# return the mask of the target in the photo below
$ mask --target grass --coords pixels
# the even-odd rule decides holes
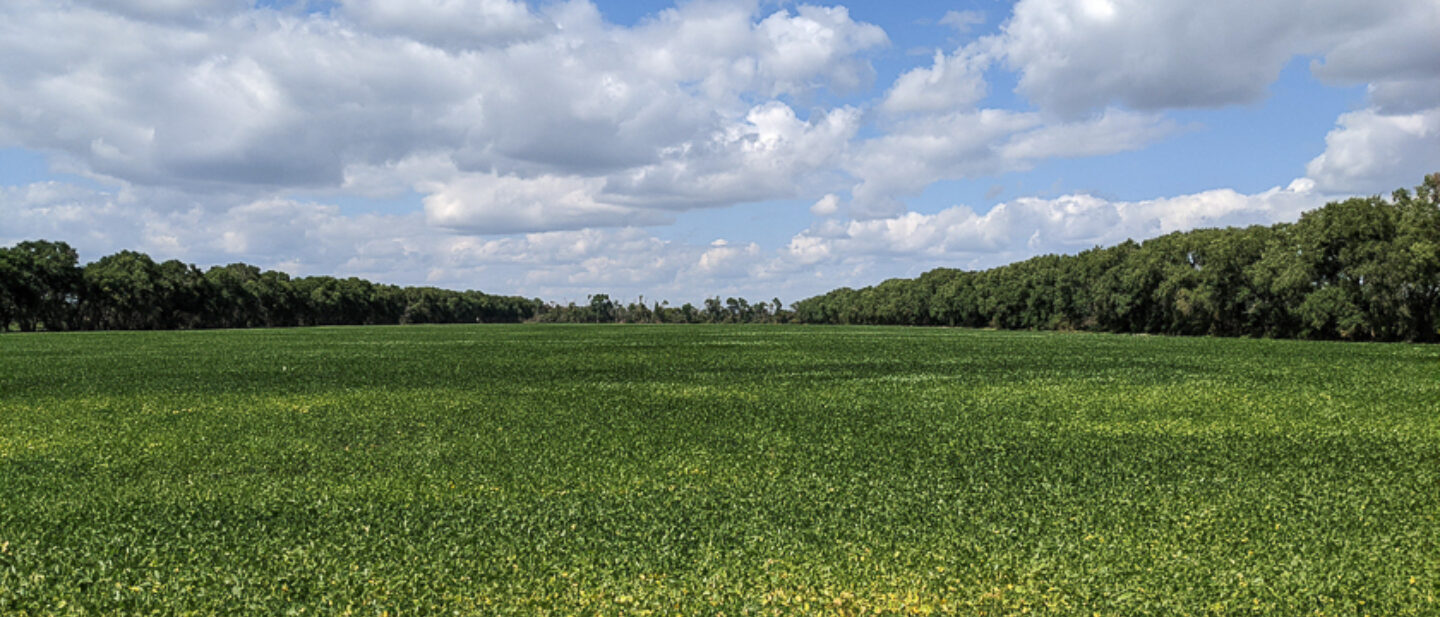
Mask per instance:
[[[1440,347],[854,327],[445,326],[149,333],[0,335],[0,615],[267,614],[841,614],[902,613],[1118,615],[1440,615]]]

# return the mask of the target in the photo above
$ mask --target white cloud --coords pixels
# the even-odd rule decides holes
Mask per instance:
[[[1340,83],[1386,82],[1421,78],[1440,79],[1440,38],[1434,34],[1440,30],[1440,3],[1424,0],[1394,0],[1384,3],[1362,4],[1363,8],[1374,13],[1376,17],[1353,23],[1337,20],[1322,25],[1339,31],[1339,35],[1329,39],[1323,57],[1312,63],[1312,70],[1321,78]]]
[[[1326,151],[1308,163],[1307,174],[1325,190],[1335,192],[1362,193],[1384,193],[1397,188],[1414,184],[1426,174],[1440,170],[1440,106],[1415,113],[1389,115],[1370,109],[1343,114],[1338,121],[1339,126],[1326,136]]]
[[[327,21],[260,12],[243,14],[209,25],[210,30],[131,21],[98,12],[60,12],[3,14],[8,32],[0,37],[0,95],[19,103],[0,108],[0,133],[16,145],[56,152],[84,170],[128,182],[208,193],[217,190],[248,190],[258,194],[286,188],[338,185],[347,164],[397,159],[416,149],[442,147],[453,141],[453,129],[435,124],[450,103],[467,95],[467,64],[436,50],[407,42],[359,37]],[[50,43],[61,37],[87,41],[85,46]]]
[[[1255,2],[1247,0],[1021,0],[1004,26],[1000,45],[1010,66],[1020,72],[1019,91],[1046,109],[1073,114],[1117,103],[1143,110],[1227,105],[1260,100],[1286,63],[1298,55],[1320,55],[1317,72],[1332,79],[1354,82],[1376,80],[1382,76],[1434,71],[1440,18],[1433,0],[1395,0],[1378,4],[1344,0]]]
[[[1014,136],[1000,148],[1000,155],[1005,159],[1019,161],[1035,161],[1058,157],[1069,158],[1101,155],[1140,149],[1175,132],[1177,128],[1173,122],[1157,114],[1128,112],[1111,108],[1089,121],[1046,125]]]
[[[142,189],[109,192],[60,183],[49,182],[0,189],[0,215],[9,221],[0,237],[0,245],[9,245],[22,239],[45,238],[65,241],[78,248],[84,261],[122,250],[140,250],[159,260],[178,259],[210,265],[242,261],[268,268],[286,268],[293,273],[355,275],[385,281],[410,279],[418,268],[418,257],[432,246],[438,235],[419,216],[343,215],[337,206],[280,199],[269,199],[237,203],[222,208],[163,203],[168,196]]]
[[[517,215],[494,229],[549,227],[548,211],[562,213],[551,228],[659,221],[663,216],[628,216],[633,208],[684,209],[794,196],[797,185],[779,180],[785,174],[804,176],[832,163],[859,126],[858,109],[818,110],[803,121],[773,97],[808,96],[822,90],[851,91],[868,86],[874,72],[864,54],[888,43],[882,29],[853,20],[843,7],[802,6],[761,15],[753,3],[689,2],[630,28],[608,24],[588,1],[554,4],[537,11],[516,0],[394,2],[390,0],[351,0],[327,15],[265,10],[236,11],[228,3],[134,0],[97,10],[60,3],[20,2],[0,6],[0,99],[0,145],[44,150],[66,166],[115,185],[131,184],[208,195],[220,192],[260,199],[291,191],[392,193],[421,185],[435,189],[432,209],[476,229],[497,222],[471,212],[457,218],[455,205],[473,202],[444,189],[457,168],[466,173],[554,185],[559,177],[586,187],[561,206]],[[206,19],[141,19],[141,15],[198,13]],[[410,165],[405,162],[446,160],[450,163]],[[627,216],[614,216],[621,201]]]
[[[809,209],[811,213],[817,216],[831,216],[839,212],[840,200],[837,195],[831,193],[824,196],[813,204]]]
[[[862,181],[852,189],[851,214],[861,218],[873,218],[893,215],[905,209],[897,197],[918,192],[929,184],[942,179],[990,174],[1005,171],[1007,166],[996,153],[996,145],[1011,135],[1040,125],[1042,121],[1038,114],[992,109],[911,119],[897,124],[888,134],[868,140],[861,145],[847,163],[847,168]]]
[[[251,7],[253,3],[248,0],[75,0],[78,4],[139,19],[167,21],[194,20],[213,17],[238,12]],[[22,2],[26,0],[15,0]]]
[[[773,96],[785,91],[796,92],[813,88],[816,84],[811,81],[818,77],[824,77],[828,83],[842,91],[855,91],[869,85],[875,73],[868,63],[852,58],[853,54],[885,45],[889,41],[883,30],[874,25],[855,23],[844,6],[826,7],[800,5],[793,15],[785,11],[775,13],[763,20],[758,28],[767,43],[761,54],[761,66],[767,68],[775,84],[769,94]]]
[[[550,30],[553,26],[531,12],[526,3],[509,0],[341,0],[339,14],[372,32],[395,34],[448,49],[470,49],[532,38]]]
[[[491,174],[463,174],[447,182],[419,185],[429,194],[424,200],[426,218],[432,225],[479,234],[493,234],[634,224],[655,224],[668,219],[663,214],[597,201],[595,197],[604,185],[604,179],[573,176],[541,176],[529,178]]]
[[[949,263],[972,267],[990,267],[1044,253],[1071,253],[1097,246],[1109,246],[1130,239],[1142,240],[1172,232],[1204,227],[1238,226],[1296,220],[1302,211],[1320,206],[1327,200],[1308,179],[1300,179],[1285,187],[1246,196],[1226,189],[1168,198],[1131,202],[1111,201],[1088,195],[1068,195],[1052,199],[1024,198],[996,205],[983,215],[966,206],[955,206],[933,214],[910,212],[880,219],[824,222],[793,237],[785,251],[787,259],[803,264],[873,261],[880,257],[917,259],[930,264]]]
[[[1349,1],[1020,0],[1002,28],[903,72],[881,94],[869,56],[890,44],[885,32],[840,6],[782,5],[743,0],[688,0],[629,26],[612,25],[588,0],[540,3],[511,0],[344,0],[327,12],[255,8],[250,0],[14,0],[0,7],[0,146],[45,153],[52,169],[85,177],[103,190],[52,183],[0,188],[1,242],[41,236],[75,242],[92,256],[126,248],[206,263],[244,260],[268,267],[569,297],[591,292],[659,294],[691,299],[713,292],[793,296],[945,262],[984,265],[1197,226],[1287,220],[1326,194],[1387,191],[1440,168],[1440,7],[1433,0]],[[1313,57],[1312,72],[1328,84],[1369,86],[1365,107],[1342,116],[1308,169],[1309,181],[1251,196],[1223,190],[1141,202],[1113,202],[1086,195],[1013,199],[983,214],[960,205],[934,214],[907,213],[904,201],[938,181],[1025,171],[1046,160],[1134,151],[1182,130],[1166,109],[1255,102],[1296,55]],[[694,209],[784,199],[810,203],[815,227],[769,249],[740,236],[712,246],[665,240],[652,230]],[[987,109],[987,72],[1011,68],[1035,109]],[[415,199],[413,212],[353,216],[324,200],[357,197]],[[979,13],[950,11],[940,22],[962,35],[985,21]]]
[[[852,189],[851,213],[860,219],[891,216],[904,209],[897,197],[917,193],[938,180],[983,176],[1025,169],[1046,158],[1102,155],[1141,148],[1176,131],[1175,125],[1159,115],[1110,110],[1095,118],[1071,122],[1057,121],[1039,113],[986,109],[976,111],[915,117],[896,124],[888,135],[865,141],[847,162],[847,168],[862,181]]]
[[[860,126],[860,110],[843,106],[801,121],[790,106],[774,101],[752,108],[741,122],[733,123],[702,141],[688,142],[666,152],[661,162],[610,175],[605,186],[605,197],[618,203],[674,210],[791,197],[827,187],[832,181],[824,176],[841,161]]]
[[[959,34],[966,34],[974,27],[985,23],[986,19],[983,12],[975,10],[958,11],[954,10],[948,10],[938,23],[941,25],[947,26],[953,29]]]
[[[688,269],[687,274],[693,273],[710,278],[735,278],[748,275],[752,269],[758,265],[762,254],[759,245],[753,242],[742,246],[733,246],[718,240],[708,249],[703,252],[692,268]]]
[[[967,46],[951,56],[937,51],[931,67],[912,69],[899,77],[889,91],[881,105],[881,109],[892,113],[917,112],[930,112],[961,109],[971,106],[985,97],[988,91],[983,72],[991,64],[991,58]]]

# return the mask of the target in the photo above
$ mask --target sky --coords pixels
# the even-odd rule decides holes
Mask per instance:
[[[580,302],[593,293],[677,304],[719,295],[791,302],[843,286],[860,287],[941,267],[975,269],[1194,228],[1288,222],[1328,201],[1413,186],[1440,165],[1440,0],[1019,0],[805,3],[767,1],[269,0],[8,0],[0,4],[0,246],[37,238],[69,242],[86,262],[126,248],[206,267],[240,261],[301,276],[321,274]]]

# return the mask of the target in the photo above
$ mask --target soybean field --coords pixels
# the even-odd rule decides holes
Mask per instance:
[[[773,614],[1146,615],[1436,615],[1440,606],[1440,349],[1435,346],[872,327],[474,325],[218,331],[8,334],[0,337],[0,615],[769,615]]]

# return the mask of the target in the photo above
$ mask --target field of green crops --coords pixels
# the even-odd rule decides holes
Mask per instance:
[[[150,333],[0,335],[0,615],[254,614],[259,615],[703,614],[1436,615],[1440,606],[1440,347],[888,328],[619,326],[447,326]]]

